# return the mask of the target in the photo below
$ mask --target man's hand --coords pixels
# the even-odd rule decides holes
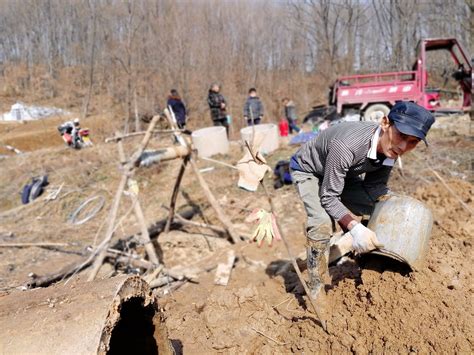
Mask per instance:
[[[378,240],[375,233],[360,223],[358,223],[349,231],[353,238],[352,244],[355,251],[360,254],[365,253],[378,248],[383,248],[383,246]]]

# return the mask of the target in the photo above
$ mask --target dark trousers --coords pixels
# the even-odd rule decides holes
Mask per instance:
[[[253,122],[255,125],[260,124],[261,120],[260,118],[257,118],[253,120]],[[251,119],[247,119],[247,122],[248,126],[252,126],[252,121]]]
[[[223,118],[214,120],[213,121],[214,126],[222,126],[226,128],[226,132],[228,137],[229,135],[229,124],[227,118]]]
[[[292,131],[298,132],[296,133],[300,132],[301,129],[296,125],[296,121],[292,120],[288,120],[289,126],[289,132],[290,134],[294,132]]]

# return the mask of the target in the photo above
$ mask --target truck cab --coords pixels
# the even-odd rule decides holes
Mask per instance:
[[[371,120],[375,117],[374,112],[381,111],[386,114],[397,101],[413,101],[431,111],[444,113],[469,111],[471,106],[472,78],[472,65],[458,41],[454,38],[438,38],[436,39],[424,39],[419,42],[417,48],[417,58],[411,71],[389,72],[383,73],[345,76],[338,78],[331,88],[329,98],[329,104],[335,107],[338,114],[344,115],[348,112],[356,110],[360,112],[363,120]],[[427,65],[431,55],[434,51],[448,51],[452,60],[455,69],[449,70],[445,68],[441,77],[454,80],[458,89],[447,90],[431,85]],[[458,96],[458,100],[446,98]]]

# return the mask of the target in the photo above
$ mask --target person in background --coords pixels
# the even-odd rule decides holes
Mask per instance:
[[[249,91],[249,95],[244,105],[243,114],[244,118],[247,122],[248,126],[256,124],[260,124],[261,120],[263,119],[264,109],[263,105],[261,101],[257,95],[257,92],[255,88],[251,88]]]
[[[229,132],[229,125],[227,117],[227,110],[226,101],[224,97],[220,92],[220,88],[218,84],[212,84],[209,90],[208,97],[207,101],[210,109],[211,116],[214,126],[225,126],[228,136]]]
[[[282,99],[282,102],[284,106],[284,113],[285,117],[288,122],[289,126],[289,133],[292,134],[294,130],[297,134],[301,130],[296,124],[297,118],[295,105],[293,101],[286,97]]]
[[[185,128],[187,116],[187,112],[186,107],[181,98],[177,90],[173,89],[172,89],[168,98],[167,105],[167,106],[171,108],[176,118],[177,124],[180,129],[184,129]]]

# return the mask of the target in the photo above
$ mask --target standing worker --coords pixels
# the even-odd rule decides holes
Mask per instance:
[[[187,112],[186,107],[177,91],[178,90],[172,89],[168,98],[167,105],[169,107],[171,107],[176,119],[178,127],[181,129],[184,129],[186,124]]]
[[[296,133],[300,132],[300,128],[296,125],[297,118],[295,105],[293,101],[286,97],[282,99],[282,102],[284,106],[284,111],[285,117],[288,122],[289,128],[289,134],[293,133],[293,131],[298,132]]]
[[[292,157],[290,163],[292,178],[307,213],[307,262],[311,295],[314,300],[324,293],[324,280],[328,274],[329,239],[332,232],[331,219],[339,224],[345,233],[349,231],[352,237],[353,248],[356,253],[365,253],[380,247],[376,234],[354,218],[352,214],[359,216],[371,214],[377,201],[390,193],[387,184],[391,170],[396,159],[405,153],[411,151],[422,140],[426,143],[426,136],[434,120],[433,114],[413,102],[397,102],[387,116],[383,117],[380,123],[372,122],[346,122],[330,127],[300,148]]]
[[[229,125],[227,117],[227,110],[226,101],[224,97],[220,92],[220,88],[218,84],[212,84],[209,90],[208,97],[207,101],[210,108],[211,118],[213,122],[214,126],[224,126],[226,129],[227,135],[229,135]]]
[[[244,105],[243,114],[244,118],[247,122],[248,126],[259,124],[263,118],[264,110],[263,104],[257,95],[257,92],[255,88],[251,88],[249,91],[249,95]]]

